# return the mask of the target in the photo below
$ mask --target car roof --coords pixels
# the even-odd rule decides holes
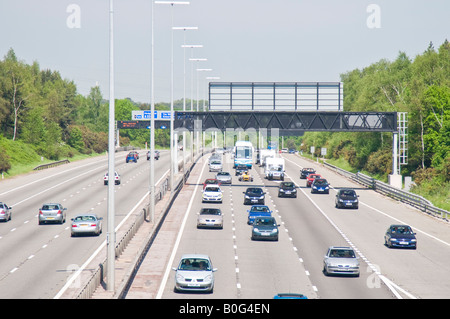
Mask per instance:
[[[181,257],[181,259],[192,258],[201,258],[210,260],[210,257],[208,255],[204,254],[183,254]]]

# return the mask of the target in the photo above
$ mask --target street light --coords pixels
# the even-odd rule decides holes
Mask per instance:
[[[173,27],[172,30],[183,30],[184,39],[183,41],[183,95],[183,111],[186,111],[186,60],[185,51],[186,51],[184,47],[186,44],[186,30],[198,30],[198,27]],[[185,172],[185,162],[186,140],[186,133],[187,132],[183,131],[183,149],[182,153],[183,161],[183,182],[184,184]],[[177,154],[177,147],[175,150],[175,154]],[[176,159],[179,156],[175,156]]]
[[[171,102],[170,109],[171,113],[170,120],[170,155],[171,159],[170,164],[171,162],[170,169],[171,173],[170,174],[170,189],[173,194],[174,188],[174,177],[176,169],[177,164],[177,160],[175,159],[174,152],[174,115],[173,84],[174,79],[173,56],[173,30],[174,26],[173,15],[173,9],[174,5],[187,5],[191,2],[181,1],[155,1],[155,4],[167,4],[171,5],[172,10],[171,11]]]

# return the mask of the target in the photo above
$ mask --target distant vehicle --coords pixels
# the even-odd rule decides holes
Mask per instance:
[[[240,164],[236,166],[235,172],[235,176],[237,176],[241,175],[245,172],[249,170],[248,169],[247,166],[243,164]]]
[[[137,163],[138,157],[134,154],[130,152],[131,153],[127,154],[126,159],[126,163],[132,162]]]
[[[121,183],[121,179],[119,174],[116,172],[115,171],[114,182],[115,180],[115,185],[119,185]],[[106,172],[103,179],[104,179],[104,185],[108,185],[109,180],[108,176],[108,172]]]
[[[265,192],[261,189],[263,188],[255,187],[249,187],[251,188],[247,188],[245,192],[243,192],[244,196],[244,205],[251,204],[260,204],[264,205],[265,201]]]
[[[292,197],[296,198],[297,196],[297,188],[293,182],[281,182],[279,186],[278,193],[278,197]]]
[[[73,237],[78,235],[82,235],[91,234],[98,236],[102,233],[102,222],[103,218],[99,217],[95,214],[83,214],[79,215],[72,219],[71,232],[71,236]]]
[[[250,226],[254,222],[255,218],[260,217],[268,217],[272,216],[272,212],[267,205],[254,205],[249,209],[251,210],[247,210],[248,214],[248,218],[247,222]]]
[[[288,153],[288,148],[282,148],[281,152],[284,153]]]
[[[358,209],[359,202],[358,199],[359,195],[357,195],[355,191],[352,189],[339,189],[337,192],[335,200],[335,207],[338,208],[353,208]]]
[[[331,246],[324,257],[323,264],[323,271],[325,275],[337,274],[340,275],[351,275],[359,277],[360,273],[360,267],[358,259],[354,251],[351,247],[341,247]]]
[[[46,203],[42,205],[43,206],[39,209],[38,218],[38,224],[40,225],[49,222],[54,223],[54,222],[62,224],[65,223],[66,219],[66,214],[67,208],[63,207],[61,204],[57,203]]]
[[[300,172],[300,179],[306,179],[309,174],[313,174],[316,173],[315,169],[311,168],[303,168]]]
[[[416,235],[413,231],[410,226],[398,224],[399,225],[390,225],[385,234],[385,245],[390,248],[395,247],[411,248],[416,249],[417,247],[417,240],[415,236]]]
[[[247,172],[249,171],[245,171],[242,175],[239,176],[238,180],[241,181],[246,181],[251,182],[253,181],[253,177]]]
[[[209,172],[218,172],[222,171],[223,165],[221,160],[212,160],[209,164]]]
[[[305,295],[298,293],[278,293],[272,298],[275,299],[308,299]]]
[[[154,159],[159,160],[160,154],[161,153],[157,150],[155,150],[154,153]],[[147,160],[150,160],[151,158],[151,153],[149,150],[147,153]]]
[[[197,228],[217,228],[222,229],[223,227],[223,216],[221,210],[217,208],[202,208],[199,213],[198,215],[197,222]]]
[[[306,179],[306,185],[307,187],[311,187],[311,185],[315,178],[319,178],[323,177],[319,174],[313,173],[315,174],[309,174]]]
[[[209,256],[200,254],[190,254],[188,255],[183,255],[180,260],[178,267],[172,268],[175,272],[175,285],[174,290],[179,292],[182,291],[209,292],[213,293],[215,279],[214,274],[218,269],[213,267],[211,260]]]
[[[271,217],[256,217],[253,222],[251,238],[253,240],[261,239],[278,241],[278,229],[279,225],[276,222],[275,217],[269,216]]]
[[[203,191],[202,198],[202,202],[215,202],[222,203],[223,197],[222,191],[220,187],[216,185],[209,185],[211,186],[206,186]]]
[[[232,182],[232,177],[230,173],[229,172],[225,172],[221,171],[223,172],[218,172],[216,175],[216,180],[218,180],[223,184],[231,184]]]
[[[330,185],[326,179],[320,178],[315,178],[311,185],[311,193],[320,193],[329,194],[329,189]]]
[[[247,141],[238,141],[235,143],[234,152],[234,168],[238,167],[237,166],[237,165],[242,164],[246,165],[248,169],[252,169],[253,159],[253,146],[251,142]]]
[[[265,166],[266,160],[268,158],[273,158],[277,155],[276,154],[274,149],[262,149],[260,152],[260,166]]]
[[[12,216],[12,211],[11,213],[12,207],[10,207],[6,204],[2,202],[0,202],[0,221],[6,221],[4,222],[11,220]]]
[[[277,179],[282,180],[284,180],[285,162],[284,158],[277,158],[269,157],[271,158],[266,158],[265,165],[265,177],[269,180]]]
[[[289,154],[295,154],[296,152],[296,150],[294,149],[289,149]]]
[[[136,151],[131,151],[128,153],[136,157],[136,159],[139,159],[139,153]]]
[[[203,184],[203,189],[205,189],[205,187],[211,185],[211,186],[214,185],[219,186],[221,185],[221,181],[217,180],[219,179],[215,179],[209,178],[211,179],[206,179]]]

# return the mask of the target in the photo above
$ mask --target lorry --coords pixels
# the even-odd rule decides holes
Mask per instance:
[[[268,158],[266,159],[265,168],[265,177],[269,180],[275,179],[284,180],[285,162],[286,161],[282,158]]]
[[[262,149],[264,150],[260,150],[260,166],[264,166],[267,158],[275,157],[276,153],[275,154],[275,150],[271,149]]]

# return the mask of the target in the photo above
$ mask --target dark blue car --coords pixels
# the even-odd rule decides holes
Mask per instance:
[[[395,247],[411,248],[416,249],[417,247],[417,240],[413,231],[410,226],[406,225],[390,225],[385,234],[385,245],[390,248]]]
[[[330,184],[328,183],[326,179],[321,178],[317,178],[312,182],[311,187],[311,193],[320,193],[329,194],[329,188]]]

